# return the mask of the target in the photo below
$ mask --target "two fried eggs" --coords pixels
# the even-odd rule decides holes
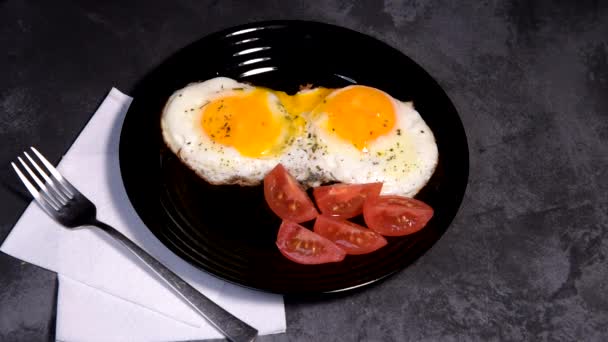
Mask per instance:
[[[303,90],[294,95],[238,82],[230,78],[219,77],[202,82],[190,84],[174,93],[167,102],[161,116],[162,135],[169,148],[187,165],[210,184],[258,185],[267,173],[280,163],[307,188],[329,182],[358,183],[383,182],[382,193],[413,196],[428,182],[437,165],[438,151],[433,134],[411,102],[402,102],[375,88],[359,85],[353,85],[338,89],[316,88]]]

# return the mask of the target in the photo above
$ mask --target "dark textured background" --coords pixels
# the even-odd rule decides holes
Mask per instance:
[[[139,78],[173,52],[208,33],[237,24],[264,19],[309,19],[341,25],[375,36],[409,55],[434,76],[452,99],[461,116],[469,137],[471,165],[470,181],[461,211],[444,237],[414,265],[375,287],[343,297],[316,301],[286,299],[288,334],[259,339],[263,341],[302,341],[509,340],[608,341],[608,69],[608,3],[604,1],[470,1],[468,5],[457,1],[390,0],[380,1],[174,1],[168,2],[36,1],[0,0],[0,74],[3,80],[0,89],[0,240],[4,238],[28,203],[8,164],[27,145],[43,146],[45,153],[58,162],[112,85],[128,91]],[[55,275],[0,254],[0,341],[33,341],[54,339]]]

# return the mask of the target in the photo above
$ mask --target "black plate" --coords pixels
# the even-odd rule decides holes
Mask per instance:
[[[120,139],[120,168],[127,193],[135,209],[145,224],[167,247],[192,264],[222,279],[255,289],[285,294],[304,294],[340,291],[368,284],[388,276],[412,263],[432,246],[446,230],[457,212],[466,187],[468,175],[468,151],[465,133],[457,112],[443,90],[421,67],[398,51],[371,37],[344,28],[320,23],[293,21],[274,21],[246,25],[222,31],[208,36],[179,51],[156,68],[137,84],[132,93],[134,100],[126,116]],[[414,104],[434,133],[438,144],[440,160],[437,170],[430,181],[417,197],[435,208],[435,215],[426,228],[410,237],[390,238],[387,246],[371,254],[359,256],[347,256],[344,262],[313,266],[296,264],[283,257],[274,244],[280,221],[265,205],[262,187],[210,186],[178,161],[164,145],[160,133],[160,113],[168,97],[176,90],[191,82],[209,79],[218,75],[294,93],[302,84],[330,87],[340,87],[355,83],[376,87],[403,101],[413,100]]]

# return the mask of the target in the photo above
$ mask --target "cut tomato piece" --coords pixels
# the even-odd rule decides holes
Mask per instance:
[[[313,194],[321,213],[332,216],[346,219],[362,214],[363,206],[367,198],[379,196],[382,187],[382,183],[369,183],[367,184],[337,184],[317,187],[313,189]]]
[[[433,216],[433,209],[425,203],[415,199],[399,196],[380,196],[369,200],[365,203],[363,212],[365,221],[369,228],[385,236],[401,236],[414,233],[422,229]]]
[[[294,177],[290,175],[282,165],[278,164],[264,179],[264,193],[266,201],[273,212],[282,219],[298,223],[308,221],[314,219],[318,214],[311,200]]]
[[[345,255],[344,251],[338,247],[331,241],[307,229],[296,223],[284,220],[281,225],[278,234],[276,244],[282,254],[290,260],[302,264],[320,264],[332,262],[338,262],[344,259]]]
[[[384,237],[374,231],[348,221],[323,215],[317,217],[314,227],[314,232],[330,240],[347,253],[354,255],[370,253],[386,245],[387,241]]]

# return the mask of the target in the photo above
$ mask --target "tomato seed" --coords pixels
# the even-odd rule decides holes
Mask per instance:
[[[289,204],[289,209],[292,211],[296,211],[296,210],[298,206],[297,202],[293,201]]]

